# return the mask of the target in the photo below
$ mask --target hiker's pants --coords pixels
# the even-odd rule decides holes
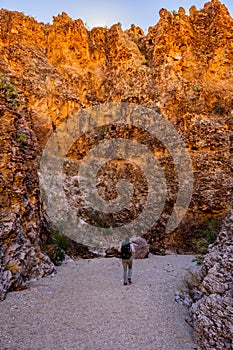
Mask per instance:
[[[128,259],[122,259],[123,269],[123,275],[124,283],[127,283],[129,278],[130,280],[132,277],[132,271],[133,259],[132,257]]]

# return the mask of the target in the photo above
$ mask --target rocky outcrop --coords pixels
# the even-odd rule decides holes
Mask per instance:
[[[54,267],[47,255],[42,252],[40,245],[41,241],[40,237],[45,229],[45,223],[42,212],[37,171],[38,161],[38,156],[37,141],[34,133],[30,127],[30,123],[27,113],[18,113],[2,101],[0,101],[1,134],[0,143],[1,153],[0,170],[0,181],[1,185],[0,194],[1,203],[0,226],[0,301],[4,298],[5,294],[8,290],[12,290],[23,287],[28,280],[45,276],[54,272]]]
[[[202,281],[199,287],[200,294],[200,299],[193,304],[191,310],[193,317],[193,321],[195,333],[195,338],[198,343],[202,345],[204,349],[231,349],[233,345],[232,341],[233,337],[232,321],[233,319],[233,277],[232,273],[233,269],[233,212],[231,209],[225,220],[220,233],[214,246],[210,248],[210,252],[204,259],[201,271],[201,276]]]
[[[111,102],[127,102],[152,108],[165,116],[185,142],[193,163],[194,189],[188,214],[173,233],[166,233],[166,225],[176,200],[178,186],[177,175],[171,155],[159,141],[151,138],[145,131],[132,127],[94,130],[81,138],[67,154],[67,162],[81,161],[90,148],[105,137],[131,138],[146,145],[156,156],[163,170],[168,188],[165,206],[160,218],[144,237],[158,251],[190,251],[194,249],[193,239],[202,238],[209,220],[223,217],[230,208],[230,194],[229,185],[232,180],[232,168],[229,161],[232,155],[233,93],[232,19],[224,5],[217,0],[211,0],[199,11],[192,7],[188,16],[181,7],[178,13],[171,13],[162,8],[160,12],[160,21],[150,28],[146,36],[140,28],[133,26],[125,32],[119,24],[108,28],[94,28],[88,31],[81,20],[73,20],[64,13],[56,17],[51,25],[40,23],[22,13],[0,10],[0,69],[1,81],[8,80],[8,88],[0,86],[2,105],[1,141],[2,145],[1,178],[2,210],[1,214],[2,276],[4,290],[17,287],[23,281],[36,275],[40,276],[53,270],[53,266],[39,248],[41,235],[45,235],[46,227],[40,197],[37,173],[38,160],[45,145],[52,132],[68,117],[84,108]],[[10,85],[14,85],[20,103],[14,103],[17,99]],[[138,203],[143,198],[139,196]]]
[[[232,273],[233,269],[233,211],[231,210],[226,217],[218,237],[214,245],[210,247],[209,253],[205,257],[201,269],[189,279],[189,293],[177,298],[189,307],[191,321],[194,327],[194,331],[196,342],[201,345],[203,349],[207,350],[218,349],[232,349],[233,344],[232,340],[233,336],[232,322],[233,316],[233,277]]]

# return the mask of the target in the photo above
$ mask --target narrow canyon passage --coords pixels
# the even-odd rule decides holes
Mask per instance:
[[[0,304],[0,349],[37,350],[41,349],[50,350],[56,349],[93,350],[115,350],[128,349],[135,350],[139,349],[148,350],[187,350],[198,349],[193,340],[192,328],[186,323],[187,310],[182,306],[177,304],[174,299],[175,292],[182,284],[183,278],[187,271],[196,269],[195,263],[192,262],[193,257],[188,255],[151,256],[147,259],[134,261],[132,285],[123,286],[121,261],[116,258],[100,258],[92,260],[82,260],[70,261],[58,268],[58,272],[54,277],[50,277],[31,283],[27,290],[9,293],[5,301]]]

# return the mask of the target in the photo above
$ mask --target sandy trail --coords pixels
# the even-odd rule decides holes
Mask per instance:
[[[78,260],[64,264],[58,268],[58,272],[54,277],[50,277],[31,283],[29,289],[19,292],[9,293],[5,301],[0,304],[0,349],[21,350],[111,350],[126,350],[189,350],[198,349],[193,340],[192,329],[185,321],[187,313],[186,309],[174,301],[175,292],[178,286],[182,284],[182,280],[188,269],[192,270],[196,268],[191,256],[185,255],[169,255],[165,256],[151,256],[147,259],[134,261],[132,285],[123,286],[121,261],[116,258],[108,259],[102,258],[91,260]]]

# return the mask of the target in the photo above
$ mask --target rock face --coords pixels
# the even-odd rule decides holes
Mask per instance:
[[[51,25],[40,23],[18,12],[0,10],[0,89],[2,116],[1,131],[1,193],[2,197],[1,220],[1,280],[5,290],[17,287],[23,280],[51,272],[54,268],[40,248],[40,237],[45,234],[46,228],[40,197],[37,172],[40,155],[51,133],[68,117],[84,108],[111,102],[126,102],[146,106],[162,113],[175,128],[185,142],[193,163],[194,189],[189,211],[177,229],[171,233],[166,233],[166,226],[177,196],[178,185],[176,171],[170,154],[158,140],[151,140],[145,132],[136,129],[118,130],[95,130],[87,137],[81,138],[67,156],[68,161],[81,159],[94,143],[101,141],[101,137],[130,137],[145,144],[156,156],[164,172],[168,189],[166,203],[160,218],[145,236],[148,242],[159,251],[174,249],[177,253],[194,249],[193,238],[202,237],[209,219],[223,217],[230,208],[229,184],[232,180],[232,166],[229,161],[232,155],[233,97],[233,76],[232,33],[233,21],[224,5],[217,0],[206,3],[203,10],[198,11],[192,7],[188,16],[181,7],[178,13],[171,13],[162,8],[159,22],[149,30],[146,36],[140,28],[133,25],[129,30],[123,31],[120,25],[114,25],[110,28],[94,28],[88,31],[80,19],[74,21],[64,13],[56,17]]]
[[[27,280],[44,276],[50,274],[54,271],[54,267],[49,258],[41,251],[40,244],[40,236],[45,228],[43,226],[44,220],[41,207],[37,170],[38,153],[37,142],[34,132],[29,128],[30,124],[27,114],[20,114],[13,110],[9,105],[7,106],[0,99],[0,113],[1,123],[4,133],[1,132],[0,144],[1,154],[1,159],[0,166],[1,170],[0,181],[1,185],[0,196],[1,201],[0,244],[1,248],[0,253],[0,301],[4,298],[6,292],[23,286]]]
[[[210,247],[210,251],[205,257],[201,269],[196,275],[192,276],[191,290],[188,296],[183,295],[182,302],[189,307],[191,318],[194,328],[196,341],[206,350],[219,349],[232,349],[233,345],[233,331],[232,327],[233,313],[233,223],[233,212],[231,209],[226,217],[218,237],[214,245]]]
[[[231,209],[225,220],[220,233],[214,246],[210,248],[210,253],[205,257],[201,271],[201,275],[202,281],[199,287],[201,294],[201,298],[192,305],[191,311],[193,315],[193,320],[195,332],[195,338],[198,343],[202,345],[204,349],[231,349],[233,346],[233,287],[233,212]]]

